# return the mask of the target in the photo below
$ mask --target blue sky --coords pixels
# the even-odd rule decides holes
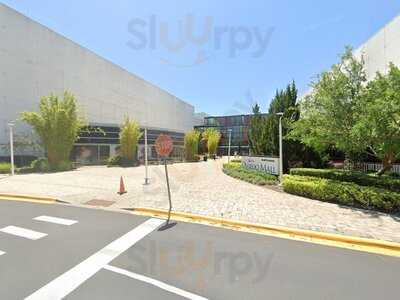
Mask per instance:
[[[152,1],[124,0],[102,1],[7,0],[2,2],[128,70],[194,105],[196,109],[214,115],[240,113],[249,113],[251,102],[257,101],[265,111],[277,88],[284,88],[289,81],[295,80],[301,93],[306,91],[313,77],[336,62],[345,45],[351,45],[356,48],[363,43],[384,25],[400,13],[400,0],[342,0],[330,1],[304,0],[298,1],[240,0],[236,1],[186,0]],[[179,39],[179,21],[185,35]],[[192,16],[193,31],[189,25]]]

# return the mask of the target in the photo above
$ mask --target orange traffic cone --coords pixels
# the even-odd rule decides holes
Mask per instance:
[[[120,187],[118,193],[119,195],[123,195],[124,194],[128,192],[126,191],[122,175],[120,178]]]

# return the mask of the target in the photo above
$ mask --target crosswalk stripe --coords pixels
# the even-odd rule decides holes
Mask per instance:
[[[0,250],[0,256],[5,254],[6,252]]]
[[[53,280],[26,298],[24,300],[62,299],[72,292],[84,282],[95,274],[117,257],[160,226],[166,222],[163,220],[152,218],[139,225],[124,235],[118,238],[99,251],[94,254],[71,269]]]
[[[150,284],[159,288],[178,295],[188,299],[195,300],[207,300],[207,298],[194,294],[189,292],[170,285],[152,278],[144,276],[140,274],[135,273],[116,267],[109,265],[105,265],[104,269],[123,275],[143,282]]]
[[[46,222],[69,226],[74,224],[78,222],[79,221],[67,219],[55,217],[47,216],[40,216],[33,219],[34,220]]]
[[[47,234],[31,230],[15,226],[8,226],[1,229],[0,228],[0,232],[22,237],[33,240],[36,240],[44,237],[48,235]]]

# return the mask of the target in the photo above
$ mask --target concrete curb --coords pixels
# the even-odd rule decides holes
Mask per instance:
[[[171,212],[171,219],[189,222],[201,223],[221,227],[227,227],[235,230],[252,232],[274,236],[283,238],[303,241],[325,245],[339,247],[348,249],[380,254],[400,257],[400,243],[364,238],[347,236],[335,234],[306,230],[290,228],[280,226],[268,225],[212,217],[180,212]],[[133,208],[128,210],[138,214],[166,218],[168,214],[167,210],[148,208]]]
[[[59,200],[55,198],[40,196],[26,195],[20,194],[16,194],[0,193],[0,200],[23,201],[27,202],[40,203],[54,203],[59,202]]]

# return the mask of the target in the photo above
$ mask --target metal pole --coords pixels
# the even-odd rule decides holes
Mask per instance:
[[[168,192],[169,206],[168,217],[167,222],[165,226],[168,226],[170,220],[170,216],[172,208],[171,196],[170,189],[168,173],[167,166],[167,160],[168,159],[164,158],[164,162],[166,177],[167,186]]]
[[[231,134],[232,130],[231,129],[227,130],[229,131],[229,136],[228,151],[228,163],[230,163],[230,159],[231,147]]]
[[[149,184],[148,171],[148,147],[147,132],[147,128],[145,128],[145,159],[145,183],[143,184],[147,185]]]
[[[12,123],[7,124],[9,125],[10,143],[10,152],[11,170],[11,175],[13,176],[15,174],[14,159],[14,151],[13,132],[13,128],[14,124]]]
[[[279,175],[280,183],[282,183],[283,177],[283,153],[282,136],[282,115],[280,115],[279,122]]]

